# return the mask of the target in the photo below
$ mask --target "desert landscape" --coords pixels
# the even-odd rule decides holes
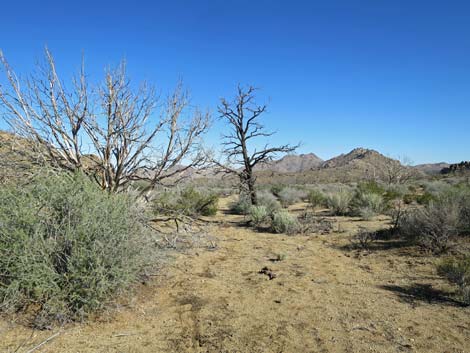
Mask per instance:
[[[0,54],[0,352],[9,353],[216,353],[403,352],[470,353],[470,88],[468,4],[409,1],[197,1],[43,1],[6,2],[2,7]]]

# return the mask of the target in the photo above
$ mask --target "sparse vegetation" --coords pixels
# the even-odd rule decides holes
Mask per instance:
[[[362,227],[355,233],[355,234],[351,236],[350,241],[354,248],[357,248],[363,250],[369,250],[372,243],[377,240],[377,233],[373,231],[368,230]]]
[[[306,196],[306,192],[302,190],[296,188],[290,187],[285,187],[279,192],[278,196],[281,203],[283,207],[287,207],[303,200]]]
[[[440,275],[448,279],[451,283],[456,284],[459,288],[460,294],[464,303],[470,305],[470,255],[460,259],[452,258],[448,258],[440,262],[437,266],[437,270]]]
[[[169,189],[157,194],[153,201],[153,207],[156,214],[171,215],[179,216],[180,215],[192,217],[205,216],[211,216],[216,214],[219,198],[217,194],[201,189],[199,190],[191,186],[187,186],[181,189]]]

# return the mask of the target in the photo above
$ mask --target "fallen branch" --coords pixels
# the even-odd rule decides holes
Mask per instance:
[[[31,353],[35,351],[44,345],[51,341],[62,333],[62,331],[60,331],[55,334],[51,336],[42,342],[38,345],[27,351],[26,353]]]

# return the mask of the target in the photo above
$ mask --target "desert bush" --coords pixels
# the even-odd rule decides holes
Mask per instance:
[[[258,206],[265,206],[269,214],[271,214],[278,210],[282,208],[280,203],[277,199],[271,192],[264,190],[257,192],[257,198]]]
[[[259,227],[268,222],[270,222],[270,215],[266,207],[267,206],[253,206],[253,204],[250,208],[249,213],[252,225],[256,227]]]
[[[336,192],[327,194],[326,198],[328,207],[330,208],[334,215],[346,215],[350,211],[350,207],[353,197],[353,193],[347,189],[340,189]]]
[[[153,200],[153,208],[156,214],[175,215],[183,215],[191,217],[216,215],[218,204],[218,196],[217,194],[202,190],[198,190],[191,186],[188,186],[182,189],[174,189],[166,190],[156,195]]]
[[[377,233],[372,231],[370,231],[362,227],[358,229],[358,230],[355,234],[351,236],[350,241],[353,247],[356,248],[364,250],[369,250],[370,246],[373,242],[377,240]]]
[[[423,193],[415,196],[415,198],[416,202],[421,205],[427,205],[431,203],[431,201],[432,201],[436,200],[436,196],[432,194],[429,192],[425,192]]]
[[[310,206],[314,209],[324,206],[327,204],[326,197],[321,191],[314,189],[308,193],[308,201]]]
[[[271,193],[277,197],[279,197],[279,196],[281,192],[285,187],[285,185],[279,184],[274,184],[276,185],[272,185],[270,188]]]
[[[102,308],[117,292],[126,288],[137,279],[147,265],[151,263],[150,238],[144,227],[144,213],[136,207],[135,200],[124,194],[110,194],[101,190],[82,174],[36,177],[31,184],[21,187],[2,187],[0,194],[0,289],[1,309],[7,312],[33,308],[37,315],[34,325],[43,327],[56,320],[63,322],[86,317],[88,313]]]
[[[295,203],[302,201],[306,196],[306,192],[302,190],[295,188],[290,187],[286,187],[281,190],[278,195],[280,201],[283,207],[287,207]]]
[[[441,195],[438,199],[423,207],[412,210],[400,219],[399,229],[401,234],[410,240],[429,250],[440,253],[446,251],[451,247],[452,241],[459,233],[460,213],[461,209],[458,200],[451,195]]]
[[[434,196],[450,191],[452,187],[451,185],[441,180],[435,180],[433,181],[423,181],[422,180],[421,185],[427,194],[428,193]]]
[[[297,219],[293,216],[286,210],[280,210],[273,213],[272,221],[271,226],[271,230],[275,233],[280,233],[293,234],[298,231],[298,223]]]
[[[300,214],[298,218],[298,232],[304,234],[312,233],[325,234],[330,234],[333,229],[333,225],[331,221],[326,218],[322,217],[317,217],[313,212],[305,211]]]
[[[381,194],[380,194],[358,190],[355,194],[351,202],[351,207],[353,215],[359,216],[366,220],[370,219],[375,216],[385,211],[386,207],[386,204]]]
[[[235,214],[244,215],[248,215],[250,210],[251,205],[251,201],[248,195],[244,194],[240,194],[238,197],[237,201],[233,202],[230,206],[230,211]]]
[[[437,266],[438,274],[448,279],[452,283],[456,284],[459,288],[460,292],[463,302],[470,305],[470,256],[467,256],[461,259],[449,258],[441,261]]]

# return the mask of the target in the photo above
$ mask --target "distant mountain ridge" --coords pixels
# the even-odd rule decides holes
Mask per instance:
[[[414,168],[418,170],[427,174],[434,175],[441,173],[442,169],[449,168],[450,164],[445,162],[440,162],[438,163],[431,163],[415,165]]]
[[[298,154],[300,155],[290,154],[285,156],[278,160],[271,161],[263,163],[255,167],[257,171],[267,170],[279,173],[296,173],[303,172],[317,168],[323,163],[323,160],[313,153],[306,154]]]

